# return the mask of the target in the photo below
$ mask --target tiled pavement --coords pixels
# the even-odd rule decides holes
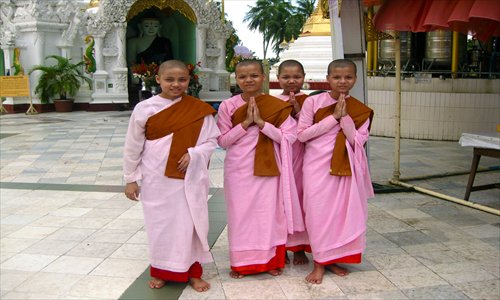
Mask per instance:
[[[217,149],[212,161],[210,174],[212,183],[210,203],[211,229],[210,238],[215,263],[205,266],[205,277],[213,286],[208,293],[197,293],[181,284],[169,284],[159,291],[147,288],[147,246],[140,204],[129,201],[122,195],[121,153],[129,112],[75,112],[63,114],[48,113],[32,116],[21,114],[0,115],[0,299],[154,299],[323,299],[500,299],[500,217],[422,194],[381,188],[375,198],[369,201],[368,246],[362,264],[350,267],[352,273],[344,279],[327,273],[323,285],[309,285],[303,279],[312,266],[289,266],[282,276],[275,277],[265,274],[235,280],[228,277],[229,268],[222,184],[223,150]],[[469,171],[472,155],[471,148],[461,148],[457,142],[402,140],[401,168],[402,178],[421,176],[427,177],[410,183],[458,197],[463,197],[467,175],[435,178],[431,175],[449,172]],[[384,186],[392,175],[393,138],[372,137],[368,147],[373,181]],[[500,209],[500,193],[498,189],[471,193],[471,201]],[[476,184],[500,182],[500,174],[498,170],[478,173]],[[482,158],[480,168],[499,167],[499,159]]]

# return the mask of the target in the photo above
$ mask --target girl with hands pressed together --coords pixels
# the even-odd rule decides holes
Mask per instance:
[[[346,276],[349,271],[337,264],[360,263],[366,243],[367,199],[374,197],[364,146],[369,138],[369,130],[373,115],[373,111],[349,94],[356,81],[356,66],[352,61],[345,59],[331,61],[328,67],[326,78],[332,91],[311,96],[305,101],[301,111],[297,129],[299,140],[305,143],[303,171],[305,221],[309,237],[314,263],[314,270],[306,277],[306,281],[320,285],[326,268],[339,276]]]
[[[262,87],[265,77],[262,64],[255,60],[244,60],[237,64],[235,72],[236,80],[243,93],[223,101],[220,106],[217,121],[221,134],[218,139],[219,145],[227,150],[224,165],[224,189],[228,218],[228,230],[231,271],[230,277],[237,279],[247,275],[266,272],[274,276],[280,275],[285,264],[285,244],[287,240],[287,234],[299,230],[305,230],[296,193],[292,164],[291,146],[296,139],[296,122],[290,115],[293,109],[291,105],[279,99],[262,93]]]

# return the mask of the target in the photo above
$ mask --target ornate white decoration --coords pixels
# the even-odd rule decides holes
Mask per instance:
[[[13,47],[15,44],[15,26],[12,20],[13,20],[15,9],[15,7],[12,0],[2,0],[0,3],[0,24],[2,28],[0,31],[0,46]]]
[[[123,69],[125,70],[122,72],[117,72],[115,73],[114,88],[116,92],[121,93],[127,93],[127,69]]]
[[[61,36],[61,40],[62,44],[67,45],[72,45],[76,35],[78,33],[83,16],[83,10],[79,7],[73,4],[73,2],[66,2],[62,0],[62,4],[58,3],[59,6],[58,11],[58,17],[64,22],[67,20],[71,20],[67,29],[63,32]],[[67,12],[71,12],[68,14]]]
[[[103,48],[102,51],[103,56],[108,57],[114,57],[118,56],[118,48],[116,47],[111,47],[109,48]]]

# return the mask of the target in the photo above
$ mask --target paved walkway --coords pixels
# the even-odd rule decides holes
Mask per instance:
[[[327,273],[323,285],[308,285],[303,279],[313,266],[289,266],[279,278],[264,274],[235,280],[228,277],[229,268],[222,184],[223,149],[217,149],[212,161],[210,174],[212,186],[209,200],[211,221],[210,241],[215,262],[205,266],[205,277],[213,286],[209,292],[201,294],[182,284],[169,284],[161,290],[151,290],[145,286],[147,280],[148,252],[140,204],[129,201],[122,194],[121,163],[122,147],[130,112],[75,112],[63,114],[48,113],[32,116],[14,114],[0,115],[0,295],[2,299],[157,299],[179,298],[184,299],[467,299],[500,299],[500,217],[422,194],[381,188],[375,198],[369,201],[368,246],[362,264],[349,267],[352,273],[344,279]],[[472,156],[471,148],[461,148],[457,142],[402,140],[401,168],[402,178],[421,176],[427,177],[410,183],[462,198],[468,175],[433,178],[437,173],[468,171]],[[368,147],[373,181],[385,187],[392,174],[393,138],[372,137]],[[499,159],[483,158],[479,166],[498,170],[478,173],[476,184],[500,182]],[[471,193],[471,201],[500,209],[500,193],[498,189]]]

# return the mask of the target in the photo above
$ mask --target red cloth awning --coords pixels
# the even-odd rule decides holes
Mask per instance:
[[[443,29],[456,31],[471,35],[481,40],[487,40],[493,36],[500,36],[500,1],[496,0],[385,0],[380,7],[374,18],[374,27],[381,31],[390,30],[420,32],[425,32]]]

